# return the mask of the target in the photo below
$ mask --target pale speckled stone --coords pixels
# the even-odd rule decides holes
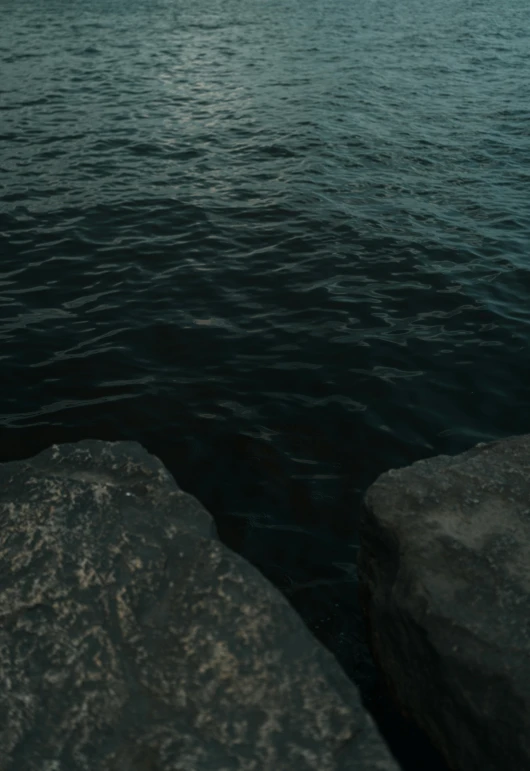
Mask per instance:
[[[181,492],[161,462],[135,443],[107,443],[88,439],[77,444],[56,446],[28,460],[0,465],[0,771],[389,771],[398,771],[351,683],[329,653],[314,639],[285,599],[254,568],[219,542],[211,515],[191,496]]]
[[[477,446],[459,456],[439,456],[381,475],[365,496],[360,526],[361,544],[358,564],[362,596],[373,652],[400,706],[426,731],[454,769],[461,771],[530,770],[530,434]]]

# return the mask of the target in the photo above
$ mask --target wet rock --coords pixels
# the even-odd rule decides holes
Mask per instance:
[[[425,730],[452,768],[462,771],[530,770],[530,435],[480,445],[456,457],[441,456],[415,463],[410,467],[384,473],[366,493],[361,520],[361,547],[358,565],[362,597],[373,653],[399,706]]]
[[[179,771],[393,771],[397,769],[351,684],[333,657],[314,639],[283,597],[248,563],[219,542],[211,515],[192,497],[182,492],[163,465],[136,444],[89,441],[54,447],[26,461],[0,465],[0,768],[4,771]]]

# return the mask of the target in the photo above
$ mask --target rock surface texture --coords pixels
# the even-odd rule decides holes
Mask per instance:
[[[194,498],[180,490],[161,462],[134,443],[109,443],[92,440],[53,447],[31,459],[0,465],[0,771],[396,771],[397,767],[361,705],[358,693],[331,655],[314,639],[285,599],[251,565],[219,543],[211,516]]]
[[[403,711],[422,726],[452,768],[462,771],[530,770],[530,435],[480,445],[456,457],[441,456],[415,463],[410,467],[386,472],[367,490],[361,520],[361,547],[358,564],[363,604],[373,653]]]

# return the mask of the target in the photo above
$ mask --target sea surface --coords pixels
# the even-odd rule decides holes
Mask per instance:
[[[358,684],[404,770],[443,768],[411,729],[400,722],[376,677],[365,643],[356,590],[357,519],[363,493],[382,471],[440,453],[455,454],[480,442],[530,430],[530,7],[522,0],[43,0],[0,0],[0,461],[26,457],[54,443],[90,437],[137,440],[162,459],[182,487],[196,495],[214,514],[223,541],[249,559],[284,592],[310,627]]]

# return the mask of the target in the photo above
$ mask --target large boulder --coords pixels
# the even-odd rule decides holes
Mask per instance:
[[[401,710],[417,722],[441,751],[451,768],[461,771],[527,771],[530,767],[530,434],[478,446],[456,457],[441,456],[420,461],[407,468],[385,472],[371,487],[365,496],[360,525],[361,546],[358,565],[361,595],[373,653]]]
[[[398,771],[359,698],[359,694],[331,655],[314,639],[285,599],[246,561],[219,543],[211,515],[192,497],[182,492],[161,462],[134,443],[83,442],[53,447],[29,460],[0,465],[0,770],[10,771]]]

